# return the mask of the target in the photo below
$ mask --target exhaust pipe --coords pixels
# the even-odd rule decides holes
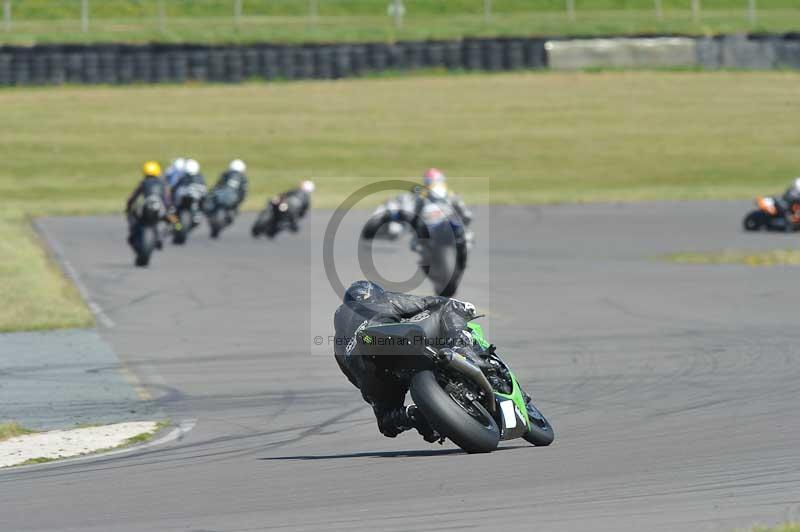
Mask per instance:
[[[438,360],[446,367],[448,367],[468,377],[482,389],[490,400],[488,405],[491,413],[496,414],[497,405],[494,399],[494,389],[486,377],[481,370],[464,356],[450,349],[443,349],[437,353]]]

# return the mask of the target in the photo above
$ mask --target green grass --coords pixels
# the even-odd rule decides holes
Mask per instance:
[[[2,441],[19,436],[27,434],[31,434],[33,431],[26,429],[15,422],[9,422],[5,423],[0,423],[0,441]]]
[[[61,276],[57,268],[50,260],[25,218],[7,218],[0,215],[0,297],[4,303],[0,307],[0,331],[31,330],[70,327],[86,327],[93,323],[90,313],[83,303],[74,286]]]
[[[800,532],[800,523],[787,523],[773,527],[754,527],[750,532]]]
[[[797,95],[800,73],[599,72],[440,76],[267,84],[176,86],[31,88],[0,90],[4,126],[0,130],[0,195],[3,199],[0,231],[0,330],[89,325],[92,319],[73,288],[58,275],[27,224],[27,217],[48,214],[117,213],[121,218],[125,198],[138,181],[140,163],[153,157],[164,162],[181,153],[197,156],[211,180],[233,156],[246,159],[253,184],[246,208],[261,207],[268,195],[294,185],[301,178],[312,177],[318,181],[317,206],[335,206],[355,187],[381,178],[416,177],[428,166],[440,166],[451,178],[451,185],[471,202],[515,203],[720,198],[747,198],[781,189],[799,172],[800,102]],[[484,194],[488,177],[493,185],[491,197]],[[128,254],[121,233],[119,254]]]
[[[27,460],[18,465],[29,465],[46,463],[54,461],[59,458],[41,457],[32,458]]]
[[[120,446],[118,448],[131,446],[147,442],[153,439],[156,434],[163,429],[169,426],[170,422],[168,421],[159,421],[153,431],[141,433],[130,438],[129,438]]]
[[[387,12],[388,0],[317,0],[317,17],[311,19],[307,0],[243,1],[243,16],[236,21],[233,16],[233,0],[166,0],[165,23],[161,28],[157,0],[107,0],[90,2],[90,32],[80,32],[80,2],[57,0],[13,0],[12,31],[0,32],[0,43],[112,41],[223,42],[274,41],[294,42],[319,41],[389,41],[402,39],[455,38],[466,36],[541,35],[585,35],[663,33],[709,34],[748,31],[784,32],[800,28],[800,8],[794,0],[758,0],[758,18],[753,24],[747,17],[745,0],[701,0],[702,8],[696,20],[691,13],[689,0],[664,0],[663,18],[656,18],[653,0],[577,0],[575,20],[568,18],[564,0],[492,0],[492,17],[485,19],[483,0],[405,0],[406,16],[402,29],[396,29]]]
[[[741,264],[751,266],[800,265],[800,250],[794,249],[780,249],[763,252],[749,252],[732,250],[717,252],[701,253],[691,252],[671,254],[665,258],[669,261],[686,264]]]

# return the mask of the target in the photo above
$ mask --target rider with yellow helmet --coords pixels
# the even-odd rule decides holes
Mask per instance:
[[[148,198],[158,198],[161,202],[164,210],[169,203],[167,188],[162,178],[162,170],[160,164],[155,161],[148,161],[143,164],[142,169],[143,178],[128,199],[126,205],[126,214],[128,218],[129,228],[128,242],[132,245],[132,241],[133,231],[139,219],[140,214],[137,207],[144,200]],[[161,248],[161,241],[159,240],[156,245]]]

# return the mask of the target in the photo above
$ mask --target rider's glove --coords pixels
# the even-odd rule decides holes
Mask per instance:
[[[473,318],[477,316],[477,310],[474,304],[468,302],[455,299],[451,299],[452,305],[453,303],[453,308],[463,316],[467,318]]]
[[[456,341],[456,345],[463,347],[471,347],[473,344],[473,338],[471,333],[467,330],[461,330],[458,338]]]

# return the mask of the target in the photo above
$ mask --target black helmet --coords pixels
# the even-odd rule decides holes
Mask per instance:
[[[372,282],[365,280],[353,282],[346,291],[343,299],[344,303],[354,302],[363,303],[377,301],[379,301],[385,298],[385,291],[378,285]]]

